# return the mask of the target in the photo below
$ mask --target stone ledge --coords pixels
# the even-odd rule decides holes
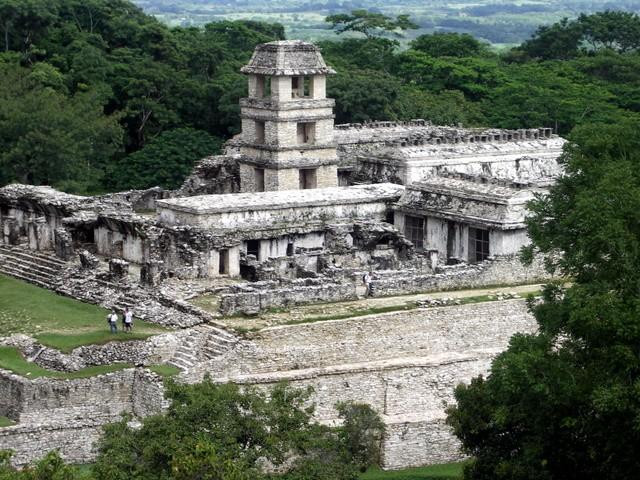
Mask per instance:
[[[475,361],[485,358],[491,358],[502,351],[502,348],[490,348],[482,350],[470,350],[463,354],[455,352],[451,352],[443,354],[436,354],[420,357],[404,357],[375,361],[336,365],[278,372],[273,372],[258,374],[250,374],[227,377],[213,378],[218,383],[258,384],[265,383],[276,383],[282,381],[288,381],[312,379],[320,376],[339,375],[347,373],[361,373],[393,370],[417,367],[433,367]]]

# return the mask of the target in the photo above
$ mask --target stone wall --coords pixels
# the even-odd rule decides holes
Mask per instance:
[[[12,463],[17,466],[22,466],[39,460],[48,452],[57,449],[62,457],[69,463],[78,464],[88,463],[94,460],[97,453],[96,444],[102,432],[102,424],[96,421],[86,420],[79,420],[74,422],[54,423],[43,425],[36,424],[18,425],[0,428],[0,449],[8,449],[13,450]]]
[[[388,429],[383,444],[383,464],[385,468],[394,469],[463,459],[458,442],[444,423],[446,406],[454,401],[453,390],[455,386],[487,371],[493,357],[505,348],[511,335],[517,332],[534,332],[536,324],[523,299],[423,309],[340,320],[267,328],[255,333],[226,354],[205,364],[198,375],[210,374],[214,380],[269,388],[279,382],[288,381],[295,388],[313,387],[312,402],[316,404],[315,419],[324,422],[337,421],[336,402],[349,400],[368,403],[382,415]]]
[[[373,286],[375,296],[399,295],[423,292],[478,288],[502,285],[514,285],[548,281],[551,277],[544,267],[542,260],[538,259],[530,266],[526,266],[521,263],[518,255],[507,255],[503,256],[497,256],[476,264],[464,264],[438,267],[436,273],[423,273],[416,271],[375,272]]]
[[[123,411],[141,417],[161,412],[166,405],[161,377],[146,370],[126,369],[120,371],[89,378],[69,380],[42,378],[30,380],[0,369],[0,394],[11,401],[11,407],[7,408],[7,402],[0,403],[1,414],[19,422],[16,426],[0,428],[0,450],[11,449],[15,452],[13,463],[20,465],[39,459],[47,452],[55,448],[59,449],[63,458],[72,463],[83,463],[94,458],[95,452],[93,445],[100,435],[101,426],[118,420]]]
[[[490,349],[505,345],[510,335],[518,331],[531,331],[533,323],[524,299],[499,302],[487,302],[451,307],[421,309],[346,319],[267,328],[251,335],[248,341],[240,342],[235,349],[204,366],[208,372],[217,377],[228,377],[356,363],[385,360],[403,357],[421,356]]]
[[[385,417],[384,419],[387,429],[384,437],[382,449],[382,463],[386,469],[393,470],[414,467],[447,463],[462,460],[464,457],[460,450],[460,443],[453,435],[443,419],[426,420],[410,416]]]
[[[229,316],[241,314],[255,314],[265,310],[284,308],[304,304],[329,302],[339,300],[352,300],[357,298],[355,285],[351,283],[325,283],[324,281],[310,285],[308,280],[295,281],[292,285],[283,288],[255,289],[248,287],[251,291],[242,291],[221,295],[220,312],[224,315]]]

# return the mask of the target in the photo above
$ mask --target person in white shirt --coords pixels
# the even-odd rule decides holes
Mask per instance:
[[[114,310],[112,310],[110,314],[107,317],[107,321],[109,325],[110,329],[110,333],[114,333],[113,334],[117,333],[117,323],[118,317]]]
[[[366,288],[366,291],[365,296],[368,297],[371,295],[371,287],[372,277],[371,272],[366,272],[363,276],[363,282]]]
[[[130,332],[132,331],[133,323],[133,312],[127,307],[125,310],[123,319],[124,329],[125,331]]]

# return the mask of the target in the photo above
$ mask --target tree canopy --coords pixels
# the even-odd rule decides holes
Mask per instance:
[[[533,243],[526,256],[536,251],[547,256],[549,264],[556,272],[572,279],[572,286],[550,285],[545,289],[543,302],[531,305],[540,330],[536,335],[518,335],[511,339],[509,348],[495,360],[488,378],[477,378],[468,386],[456,388],[457,407],[450,409],[449,420],[464,447],[475,459],[466,473],[467,479],[533,479],[636,478],[640,462],[636,454],[640,445],[640,401],[638,396],[640,372],[640,301],[638,295],[640,280],[640,170],[640,122],[636,119],[610,123],[594,123],[575,128],[563,160],[567,172],[551,190],[548,196],[537,199],[531,206],[532,214],[527,223]]]
[[[418,28],[418,26],[410,20],[409,15],[404,14],[398,15],[394,19],[381,13],[373,12],[363,9],[354,10],[349,14],[336,14],[326,17],[326,22],[330,23],[332,27],[337,33],[354,32],[360,33],[370,38],[386,34],[391,34],[397,36],[401,36],[401,31]]]

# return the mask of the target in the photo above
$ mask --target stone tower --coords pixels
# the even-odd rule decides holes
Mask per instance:
[[[241,187],[243,192],[275,191],[331,187],[337,186],[337,155],[333,135],[334,117],[333,113],[334,99],[326,99],[326,77],[336,72],[326,65],[319,50],[315,45],[300,41],[276,41],[257,46],[249,63],[240,70],[248,75],[249,95],[240,101],[242,124],[242,132],[239,143],[241,156],[240,165]]]

